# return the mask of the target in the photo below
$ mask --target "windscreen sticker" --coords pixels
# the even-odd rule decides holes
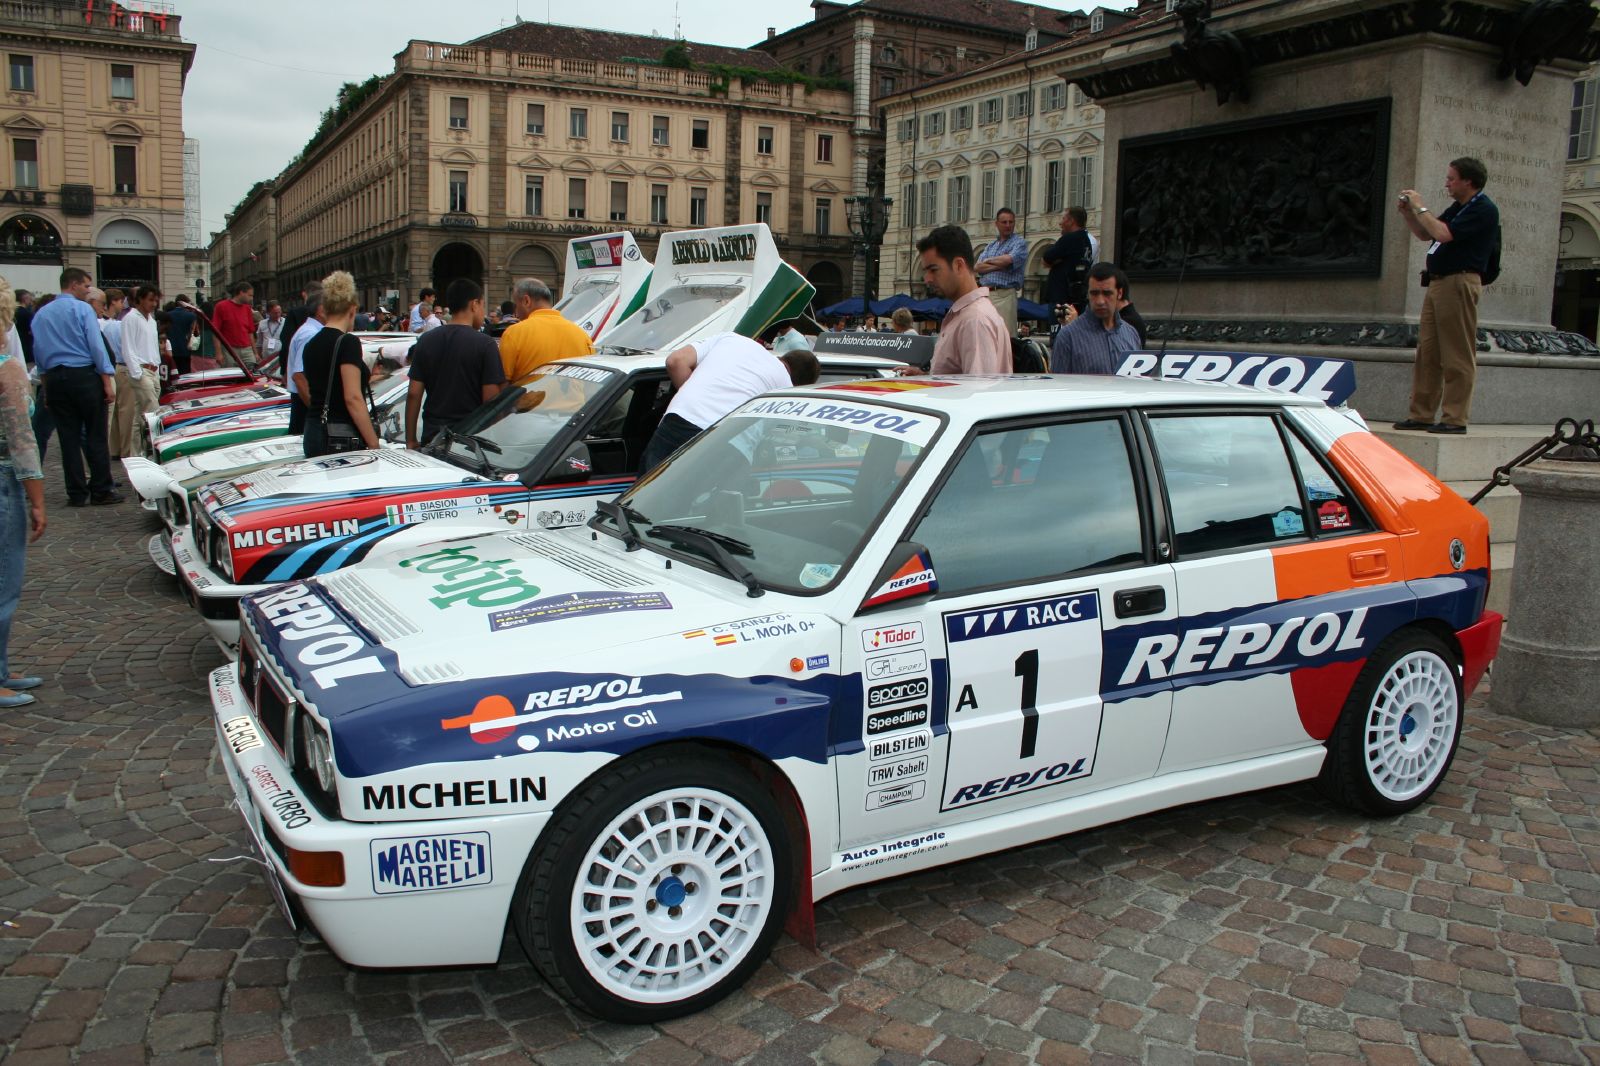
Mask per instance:
[[[907,441],[920,446],[931,440],[938,427],[938,420],[932,417],[855,404],[822,401],[813,399],[766,398],[753,401],[735,413],[742,416],[776,416],[785,420],[856,429]]]
[[[1286,537],[1304,534],[1304,519],[1297,509],[1286,508],[1273,515],[1272,522],[1275,537]]]
[[[583,367],[563,364],[550,369],[546,373],[554,376],[575,378],[579,380],[595,383],[604,383],[614,376],[614,372],[609,370],[589,367]]]
[[[830,583],[840,568],[840,564],[822,563],[808,563],[802,568],[798,580],[803,587],[810,588],[820,588]]]
[[[1351,521],[1348,507],[1341,503],[1330,500],[1319,505],[1317,510],[1319,526],[1321,530],[1337,530],[1350,528]]]
[[[490,632],[497,632],[555,620],[594,615],[671,609],[670,601],[660,592],[636,593],[626,592],[584,591],[535,601],[510,609],[494,612],[489,615]]]

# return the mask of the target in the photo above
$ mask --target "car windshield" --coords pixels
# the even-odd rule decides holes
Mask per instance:
[[[606,335],[603,346],[649,351],[661,348],[675,341],[743,293],[745,286],[743,281],[726,284],[699,284],[674,287],[651,300]]]
[[[598,307],[616,291],[620,280],[615,276],[583,278],[567,293],[554,309],[569,321],[580,322]]]
[[[835,403],[807,398],[759,398],[717,424],[622,497],[595,525],[652,550],[673,553],[756,587],[796,593],[819,591],[832,585],[861,548],[939,430],[934,416],[856,403]]]
[[[492,402],[464,419],[444,447],[444,454],[459,465],[485,473],[512,473],[525,468],[566,424],[616,380],[620,373],[605,367],[550,364],[499,394]]]
[[[408,367],[402,367],[388,378],[371,385],[373,401],[372,419],[375,429],[383,440],[398,443],[404,443],[403,415],[409,388]]]

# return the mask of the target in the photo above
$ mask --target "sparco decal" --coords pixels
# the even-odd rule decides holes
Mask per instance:
[[[261,747],[263,743],[251,719],[247,715],[224,721],[221,727],[231,750],[237,755]]]
[[[442,609],[460,603],[478,607],[505,607],[537,597],[541,587],[521,579],[521,569],[509,565],[510,559],[485,560],[479,557],[472,546],[456,546],[401,560],[399,565],[430,576],[443,576],[443,580],[431,586],[438,595],[429,598],[431,603]]]
[[[333,609],[301,583],[295,583],[254,598],[262,615],[278,632],[284,644],[282,654],[311,669],[308,676],[319,688],[330,689],[351,677],[383,672],[383,665],[375,655],[357,655],[368,648],[367,642],[352,629],[339,620]]]
[[[453,836],[427,836],[408,838],[389,838],[370,841],[370,850],[374,891],[379,894],[389,894],[466,887],[490,883],[492,879],[490,837],[488,833],[469,833]]]
[[[930,688],[928,678],[916,678],[872,686],[867,690],[867,704],[869,708],[875,708],[890,704],[928,698]]]
[[[545,777],[516,776],[503,779],[476,780],[453,782],[428,782],[404,785],[363,786],[361,795],[363,808],[370,811],[399,810],[425,810],[449,807],[469,807],[512,804],[546,800],[548,791]]]
[[[1231,626],[1199,627],[1179,633],[1157,633],[1139,638],[1117,683],[1118,687],[1136,684],[1144,679],[1157,680],[1238,669],[1256,668],[1268,664],[1282,667],[1328,655],[1360,650],[1365,645],[1361,631],[1369,609],[1363,606],[1348,612],[1291,617],[1275,625],[1263,622]]]
[[[240,531],[232,533],[232,547],[237,549],[277,545],[352,535],[360,532],[359,520],[347,519],[329,523],[319,522],[283,527]]]
[[[671,260],[674,266],[695,263],[752,261],[756,258],[757,240],[753,233],[725,234],[714,241],[703,238],[687,238],[674,241],[671,246]]]

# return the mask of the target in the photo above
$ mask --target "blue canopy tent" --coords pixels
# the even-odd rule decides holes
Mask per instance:
[[[897,294],[878,300],[871,301],[866,305],[872,315],[885,316],[902,307],[908,307],[914,304],[913,298],[905,294]],[[863,299],[859,297],[850,297],[821,309],[818,314],[823,317],[861,316],[863,312]]]
[[[952,301],[941,298],[927,298],[909,303],[909,308],[917,317],[933,319],[942,319],[949,311]]]

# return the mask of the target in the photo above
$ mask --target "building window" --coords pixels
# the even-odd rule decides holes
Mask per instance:
[[[663,184],[652,184],[650,194],[650,220],[652,224],[663,225],[668,222],[668,186]]]
[[[1030,27],[1025,36],[1025,50],[1032,51],[1038,47],[1038,28]]]
[[[917,124],[915,118],[901,119],[898,125],[897,142],[906,142],[916,140]]]
[[[1007,204],[1017,215],[1025,215],[1029,212],[1027,183],[1028,167],[1023,165],[1010,168],[1006,188]]]
[[[880,52],[879,56],[880,62],[887,64],[896,64],[898,60],[897,52],[894,46],[891,42],[885,42]]]
[[[949,222],[965,222],[969,217],[970,179],[967,175],[957,175],[950,179],[948,185],[948,195],[947,218]]]
[[[1103,11],[1097,10],[1091,14],[1089,28],[1091,33],[1099,33],[1103,31],[1105,24]]]
[[[626,143],[629,139],[629,114],[625,112],[613,111],[611,117],[611,126],[610,137],[611,141]]]
[[[1067,196],[1070,204],[1093,209],[1095,202],[1095,191],[1094,178],[1095,156],[1091,154],[1069,159]]]
[[[952,129],[956,131],[969,130],[972,126],[973,109],[971,104],[955,108],[952,112]]]
[[[112,145],[115,192],[119,194],[132,195],[137,191],[137,162],[136,147],[132,145]]]
[[[923,134],[928,137],[938,136],[944,134],[946,117],[943,111],[929,113],[923,117]]]
[[[689,206],[690,210],[689,223],[690,227],[703,227],[708,224],[707,220],[708,214],[707,210],[708,192],[706,188],[697,187],[690,189]]]
[[[581,139],[587,139],[587,108],[571,108],[569,112],[569,137]]]
[[[1079,86],[1074,85],[1072,89],[1072,93],[1073,105],[1079,107],[1084,106],[1090,102],[1084,90]]]
[[[1049,112],[1063,109],[1066,105],[1066,84],[1061,81],[1044,86],[1041,92],[1041,111]]]
[[[465,213],[469,210],[468,205],[468,172],[460,170],[453,170],[448,172],[448,210],[452,213]]]
[[[611,181],[610,186],[609,216],[610,221],[625,221],[628,216],[628,186],[627,182]]]
[[[774,129],[770,126],[759,126],[757,132],[756,151],[758,155],[772,155],[774,148]]]
[[[999,122],[1002,116],[1002,100],[999,96],[983,100],[979,106],[979,116],[978,120],[980,124],[991,124]]]
[[[653,146],[668,146],[670,142],[670,117],[663,115],[654,115],[652,119],[651,142]]]
[[[821,163],[831,163],[833,154],[833,135],[819,134],[817,139],[816,162]]]
[[[755,222],[771,225],[772,217],[773,195],[769,192],[758,192],[756,196],[755,215]]]
[[[524,215],[531,217],[541,217],[544,213],[544,180],[542,176],[526,176],[524,190]]]
[[[931,227],[937,224],[937,219],[939,184],[937,179],[923,181],[919,196],[922,212],[922,226]]]
[[[691,135],[691,148],[699,150],[705,150],[709,149],[710,132],[709,127],[709,120],[698,120],[693,120]]]
[[[460,97],[451,97],[449,101],[449,129],[468,129],[469,105],[469,99]]]
[[[583,219],[587,217],[586,208],[586,179],[580,178],[569,178],[568,187],[568,198],[567,217],[574,219]]]
[[[526,108],[526,116],[525,123],[526,133],[530,135],[543,135],[545,131],[545,105],[541,104],[529,103]]]
[[[831,212],[832,202],[831,198],[817,198],[815,202],[815,233],[825,236],[831,234]]]
[[[900,201],[902,208],[902,225],[908,228],[916,226],[916,196],[917,188],[914,182],[906,182],[902,188],[902,196]]]
[[[1062,201],[1064,165],[1061,160],[1053,160],[1046,163],[1046,212],[1053,215],[1064,210],[1064,205]]]
[[[32,56],[12,54],[9,58],[9,87],[11,91],[31,93],[35,91],[34,68],[34,60]]]
[[[134,66],[130,64],[111,64],[110,68],[111,88],[111,98],[117,100],[133,100],[135,96],[134,75]]]
[[[38,141],[33,139],[16,139],[12,141],[14,166],[14,187],[21,189],[34,189],[40,186],[38,162]]]
[[[886,96],[894,94],[896,90],[896,81],[894,77],[889,75],[880,75],[879,84],[879,96]]]
[[[1023,118],[1031,114],[1032,108],[1032,90],[1023,90],[1007,96],[1007,118]]]
[[[989,170],[982,173],[981,178],[981,217],[985,220],[993,218],[996,212],[995,195],[996,197],[997,171]]]
[[[1587,161],[1593,153],[1593,139],[1595,120],[1597,90],[1600,80],[1592,80],[1574,82],[1567,159],[1575,161]]]

